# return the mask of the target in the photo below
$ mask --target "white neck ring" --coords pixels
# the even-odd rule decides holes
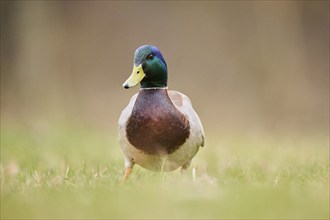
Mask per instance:
[[[144,90],[157,89],[166,89],[169,87],[150,87],[148,88],[140,88],[140,90]]]

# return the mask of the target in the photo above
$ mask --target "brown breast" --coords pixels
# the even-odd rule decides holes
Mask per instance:
[[[137,98],[131,115],[127,122],[126,133],[128,141],[135,147],[141,150],[147,154],[158,155],[170,154],[184,144],[189,135],[190,128],[189,123],[183,114],[176,109],[169,97],[166,89],[152,89],[148,90],[141,90]]]

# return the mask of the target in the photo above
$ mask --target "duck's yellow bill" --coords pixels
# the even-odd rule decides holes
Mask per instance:
[[[134,64],[133,70],[131,76],[127,79],[123,85],[124,88],[127,89],[135,86],[145,77],[145,73],[144,72],[141,63],[139,66],[135,66]]]

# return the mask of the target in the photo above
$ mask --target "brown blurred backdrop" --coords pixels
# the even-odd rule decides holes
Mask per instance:
[[[23,125],[32,128],[36,126],[49,127],[59,123],[82,125],[92,129],[100,129],[111,132],[115,131],[120,113],[131,97],[139,89],[124,90],[121,86],[132,71],[133,53],[138,46],[146,44],[156,45],[163,53],[169,67],[169,88],[181,91],[189,96],[202,120],[207,133],[214,133],[218,131],[245,132],[253,131],[282,132],[328,132],[329,128],[329,1],[221,1],[217,2],[115,1],[1,1],[1,117],[2,129],[11,124]]]

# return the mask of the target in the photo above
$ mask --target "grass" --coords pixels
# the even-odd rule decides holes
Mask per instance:
[[[39,127],[27,130],[7,126],[1,130],[1,219],[22,219],[87,218],[91,219],[102,218],[132,218],[137,219],[172,218],[205,219],[209,218],[294,219],[329,219],[329,142],[327,135],[280,137],[271,137],[266,135],[252,136],[208,135],[206,146],[200,150],[193,162],[192,167],[196,168],[196,181],[192,182],[191,169],[182,175],[179,171],[168,173],[153,173],[136,166],[128,182],[123,186],[119,186],[123,171],[122,155],[117,143],[116,134],[112,136],[103,132],[61,127],[59,128]]]

